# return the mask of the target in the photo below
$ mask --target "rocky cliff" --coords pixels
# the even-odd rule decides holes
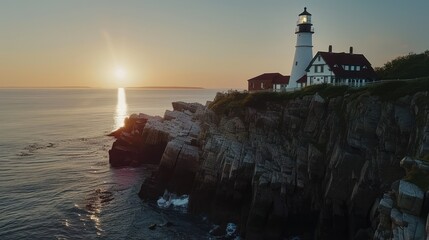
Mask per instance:
[[[232,96],[237,93],[219,94],[213,103],[208,107],[197,104],[173,103],[174,111],[167,111],[163,119],[139,115],[131,116],[126,128],[116,133],[118,139],[110,152],[111,166],[117,166],[150,162],[159,164],[158,169],[143,184],[139,196],[151,199],[158,198],[166,188],[172,192],[190,194],[189,211],[196,214],[206,213],[216,222],[223,224],[230,221],[238,223],[241,235],[248,239],[275,239],[298,236],[302,239],[368,239],[372,237],[380,221],[378,206],[384,192],[388,192],[393,182],[406,175],[399,163],[404,156],[423,158],[429,156],[429,97],[427,91],[418,91],[391,99],[376,91],[343,91],[331,94],[339,89],[328,88],[302,94],[289,95],[284,98],[278,97],[258,98],[256,103],[254,95],[240,95],[238,100]]]

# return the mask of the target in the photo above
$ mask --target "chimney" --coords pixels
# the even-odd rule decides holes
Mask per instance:
[[[351,45],[349,52],[351,54],[353,54],[353,47]]]
[[[329,45],[328,52],[330,52],[331,54],[332,50],[332,45]]]

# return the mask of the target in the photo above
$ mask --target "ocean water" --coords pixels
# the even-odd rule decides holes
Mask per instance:
[[[210,226],[199,216],[190,216],[184,209],[170,208],[160,208],[154,203],[141,201],[137,195],[144,178],[150,174],[151,167],[112,169],[108,163],[108,152],[114,140],[106,134],[122,125],[124,117],[133,113],[143,113],[162,116],[166,109],[172,109],[171,101],[199,102],[204,104],[208,100],[212,100],[218,90],[165,90],[115,89],[110,90],[94,89],[0,89],[0,239],[207,239]],[[158,227],[152,231],[148,227],[152,224],[160,224],[170,222],[172,226]]]

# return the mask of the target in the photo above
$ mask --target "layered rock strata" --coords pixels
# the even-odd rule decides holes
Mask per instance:
[[[159,163],[159,168],[142,186],[140,196],[146,198],[158,198],[166,188],[171,192],[190,194],[189,211],[196,214],[205,213],[219,223],[238,222],[239,230],[246,239],[278,239],[284,237],[299,236],[305,239],[370,239],[378,226],[375,205],[395,180],[402,178],[405,173],[399,166],[399,161],[405,156],[425,156],[429,154],[429,123],[428,92],[422,92],[393,101],[384,101],[365,93],[326,99],[316,94],[280,103],[264,103],[262,108],[237,108],[218,115],[208,108],[195,104],[173,103],[174,112],[167,111],[163,119],[143,117],[146,121],[143,131],[137,133],[140,149],[158,147],[150,160]],[[146,162],[145,157],[141,156],[137,161]]]

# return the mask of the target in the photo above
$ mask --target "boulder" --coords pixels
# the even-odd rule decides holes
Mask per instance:
[[[404,180],[401,180],[399,186],[399,190],[397,202],[397,206],[404,212],[417,216],[419,216],[422,207],[424,194],[422,190],[417,186],[411,183]]]
[[[198,103],[189,103],[178,101],[172,103],[173,109],[175,111],[183,112],[188,111],[192,113],[196,113],[198,109],[201,109],[205,107],[202,104]]]

